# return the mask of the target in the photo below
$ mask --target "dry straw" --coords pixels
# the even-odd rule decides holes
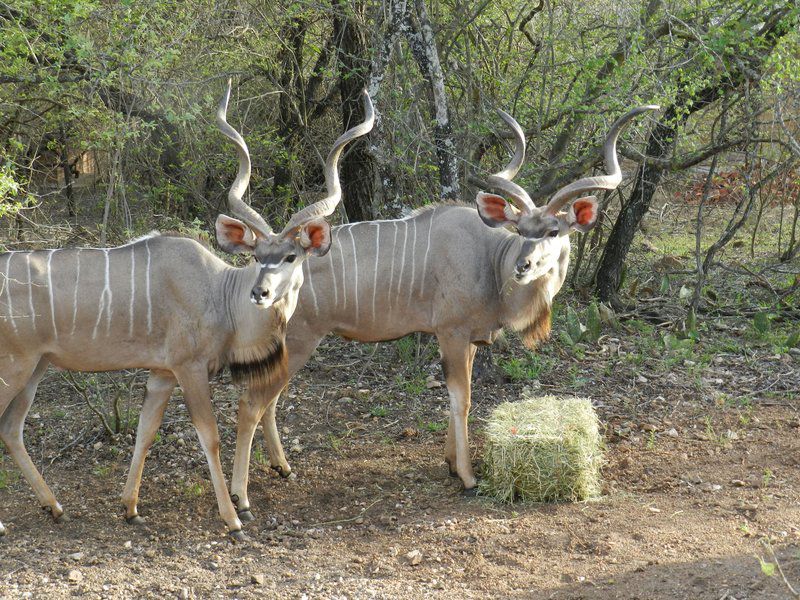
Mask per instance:
[[[602,443],[596,414],[588,399],[562,398],[551,396],[531,398],[523,395],[523,401],[503,403],[494,410],[488,422],[485,433],[484,473],[480,485],[481,494],[508,503],[519,501],[537,502],[556,501],[579,501],[597,497],[601,492],[600,469],[602,462]]]

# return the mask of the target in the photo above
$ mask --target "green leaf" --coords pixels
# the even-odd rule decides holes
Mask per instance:
[[[660,287],[660,291],[661,295],[665,295],[669,292],[670,286],[670,281],[669,276],[665,274],[661,280]]]
[[[601,334],[602,323],[598,306],[596,302],[592,302],[587,310],[586,338],[593,343],[597,342]]]
[[[759,312],[754,315],[753,322],[753,326],[756,331],[762,334],[769,332],[771,326],[769,313],[763,312]]]
[[[772,563],[764,560],[763,558],[759,557],[760,566],[763,574],[768,577],[773,577],[776,572],[776,567],[775,563]]]

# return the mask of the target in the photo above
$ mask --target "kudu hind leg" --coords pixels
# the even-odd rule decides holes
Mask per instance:
[[[206,368],[197,368],[192,370],[180,371],[175,373],[184,393],[184,400],[207,460],[220,514],[227,526],[230,534],[236,539],[242,539],[241,530],[242,526],[230,497],[220,461],[220,439],[217,424],[213,414]]]
[[[125,519],[132,524],[138,524],[142,522],[138,514],[138,500],[145,459],[161,423],[172,392],[177,382],[172,373],[165,371],[151,371],[146,386],[146,391],[138,423],[134,452],[125,486],[121,498],[123,504],[125,508]]]
[[[0,439],[6,446],[13,459],[32,488],[41,506],[50,512],[54,519],[58,522],[62,521],[64,510],[36,467],[26,449],[23,436],[25,419],[33,402],[38,386],[46,371],[49,361],[41,358],[31,374],[29,370],[35,359],[31,360],[27,370],[23,367],[23,361],[17,360],[14,366],[21,368],[3,372],[11,371],[12,381],[4,379],[0,384]],[[15,395],[11,396],[20,385],[14,386],[11,381],[24,382],[27,376],[27,381]],[[5,530],[0,523],[0,536]]]
[[[468,434],[468,417],[471,400],[471,369],[476,349],[467,339],[441,336],[439,341],[450,400],[450,412],[447,439],[445,449],[445,457],[451,472],[455,471],[461,479],[466,491],[472,490],[477,484],[472,468]]]

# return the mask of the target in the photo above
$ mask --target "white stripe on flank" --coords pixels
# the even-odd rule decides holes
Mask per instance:
[[[27,266],[28,285],[29,307],[30,314],[32,321],[32,326],[34,331],[36,331],[36,316],[34,308],[33,297],[32,291],[33,285],[31,266],[30,260],[31,258],[31,254],[28,254],[26,258]]]
[[[422,274],[421,280],[420,297],[422,297],[424,293],[424,287],[427,270],[428,258],[430,249],[431,241],[431,233],[434,220],[435,213],[438,206],[431,211],[429,229],[427,239],[427,244],[424,258]]]
[[[107,311],[107,333],[110,326],[111,306],[110,272],[109,257],[109,249],[102,249],[105,258],[104,287],[101,293],[98,312],[97,319],[93,332],[92,339],[96,339],[99,326],[102,319],[103,313]]]
[[[146,279],[145,283],[147,302],[147,328],[148,334],[152,334],[152,302],[150,285],[151,271],[150,273],[151,265],[151,255],[149,245],[149,240],[145,240],[145,245],[147,257],[146,268]]]
[[[307,277],[309,286],[311,291],[314,304],[315,315],[319,315],[317,298],[313,284],[313,280],[311,274],[311,269],[307,260],[303,266],[307,267],[308,275]]]
[[[358,325],[359,317],[359,303],[358,280],[358,261],[356,251],[356,247],[352,230],[353,225],[349,225],[348,229],[353,249],[354,281],[355,279],[355,291],[354,295],[355,303],[355,321]]]
[[[408,223],[409,222],[405,221],[405,226],[403,246],[402,252],[401,267],[398,284],[397,291],[397,295],[399,298],[403,278],[405,262],[405,257],[406,247],[408,235]]]
[[[13,313],[12,297],[10,289],[11,279],[11,259],[14,253],[9,253],[7,258],[6,273],[3,283],[5,289],[7,301],[8,318],[10,320],[15,333],[18,332]]]
[[[343,310],[346,310],[347,304],[347,284],[346,275],[345,260],[343,251],[343,247],[339,238],[338,234],[341,230],[337,230],[337,235],[338,245],[340,252],[340,256],[342,260],[342,268],[343,290],[342,294],[343,298]],[[344,229],[344,226],[341,228]]]
[[[333,261],[333,251],[330,249],[328,253],[329,257],[329,261],[331,272],[331,277],[333,281],[334,293],[334,307],[338,309],[338,289]]]
[[[74,335],[76,330],[76,324],[78,304],[79,281],[80,275],[80,261],[81,249],[78,249],[76,255],[76,274],[74,295],[73,302],[73,311],[71,335]]]
[[[397,242],[397,235],[398,231],[397,222],[393,222],[394,228],[394,238],[392,246],[392,255],[390,273],[390,281],[387,289],[388,291],[388,305],[389,311],[391,311],[392,303],[392,290],[394,269],[396,258],[396,252],[394,252]]]
[[[52,324],[55,338],[58,341],[58,332],[55,319],[54,306],[54,298],[52,282],[52,274],[51,263],[53,254],[57,250],[50,250],[47,262],[47,280]]]
[[[412,296],[415,277],[415,266],[416,248],[417,234],[416,219],[410,221],[413,225],[413,232],[412,255],[411,278],[411,282],[409,288],[409,293],[408,298],[410,303]]]
[[[131,287],[130,292],[129,315],[129,337],[132,337],[133,333],[134,317],[135,283],[135,246],[131,245],[131,272],[130,283]]]
[[[376,320],[376,302],[377,280],[379,264],[380,235],[380,225],[376,223],[376,240],[375,263],[373,284],[372,305],[372,318],[373,324]]]

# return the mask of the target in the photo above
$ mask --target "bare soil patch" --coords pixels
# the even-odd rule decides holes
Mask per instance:
[[[516,343],[494,352],[495,367],[480,368],[474,388],[472,434],[476,458],[481,455],[481,421],[499,401],[517,398],[523,384],[554,394],[593,397],[605,427],[607,454],[604,495],[598,502],[505,507],[481,498],[463,498],[458,480],[449,478],[442,459],[448,403],[440,372],[428,343],[357,345],[334,340],[326,342],[284,396],[279,425],[296,478],[282,480],[269,469],[259,445],[254,454],[250,495],[256,520],[245,527],[251,542],[234,546],[226,537],[207,478],[205,463],[181,400],[173,397],[160,438],[147,461],[140,508],[148,523],[144,528],[125,525],[117,502],[132,449],[132,437],[109,438],[83,402],[54,371],[43,382],[26,431],[29,448],[72,520],[57,526],[41,511],[7,455],[0,454],[0,514],[10,533],[0,541],[0,597],[291,597],[368,597],[705,598],[788,598],[790,593],[780,579],[763,575],[756,555],[765,555],[760,539],[771,539],[789,581],[800,584],[800,419],[796,391],[800,383],[796,354],[776,354],[767,346],[739,354],[715,353],[702,367],[653,347],[645,361],[625,357],[642,354],[642,333],[626,326],[583,352],[567,352],[554,342],[544,347],[533,367]],[[237,389],[223,376],[216,385],[215,398],[228,468],[234,443]],[[518,368],[539,370],[537,381],[518,378]]]

